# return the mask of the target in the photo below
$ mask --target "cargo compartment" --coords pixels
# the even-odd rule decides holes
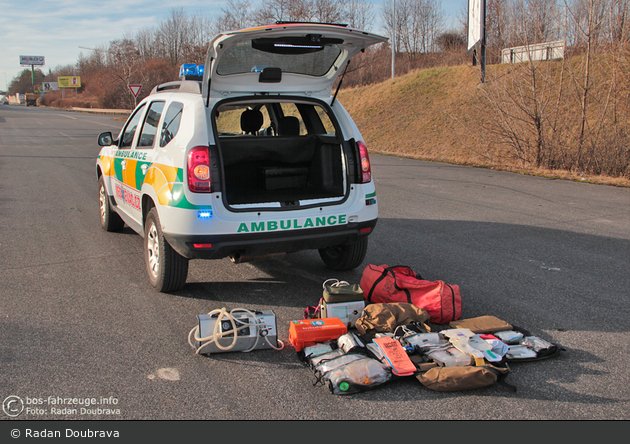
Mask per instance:
[[[299,202],[326,199],[339,200],[344,198],[346,187],[343,148],[326,113],[311,104],[267,103],[253,107],[231,106],[227,113],[220,112],[216,123],[219,128],[218,146],[222,160],[224,184],[224,195],[227,205],[256,205],[268,203],[278,206],[296,206]],[[241,131],[234,131],[237,121]],[[294,115],[284,115],[292,109]],[[233,128],[229,131],[225,131],[227,125]]]

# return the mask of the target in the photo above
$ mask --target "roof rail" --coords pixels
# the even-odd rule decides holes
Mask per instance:
[[[195,94],[201,94],[201,82],[188,80],[181,81],[174,81],[161,84],[154,87],[150,94],[154,94],[167,91],[177,90],[181,92],[187,92]]]

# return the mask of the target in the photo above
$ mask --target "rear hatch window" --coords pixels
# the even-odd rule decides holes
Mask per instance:
[[[328,72],[341,53],[341,49],[338,44],[320,45],[306,45],[312,39],[317,41],[319,37],[314,35],[304,37],[304,43],[299,46],[286,39],[260,39],[239,43],[228,48],[223,54],[217,66],[217,74],[222,75],[229,75],[250,72],[259,72],[268,67],[279,68],[282,72],[308,75],[313,76],[323,76]],[[266,42],[256,44],[264,40]]]

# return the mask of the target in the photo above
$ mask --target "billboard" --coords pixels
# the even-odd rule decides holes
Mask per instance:
[[[42,86],[42,90],[45,92],[50,91],[59,90],[59,87],[58,82],[43,82]]]
[[[20,64],[23,65],[44,65],[45,63],[45,57],[43,56],[22,56],[21,54],[20,59]]]
[[[57,78],[58,87],[61,88],[77,88],[81,87],[81,80],[80,76],[61,76]]]
[[[485,0],[469,0],[468,21],[468,45],[467,49],[469,53],[477,44],[481,42],[484,36],[485,20]]]
[[[501,53],[501,63],[519,63],[529,61],[545,61],[564,58],[565,48],[566,44],[564,40],[558,41],[548,42],[524,46],[515,47],[503,49]]]

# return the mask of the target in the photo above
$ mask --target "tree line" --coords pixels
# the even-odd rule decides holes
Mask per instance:
[[[561,40],[565,41],[567,47],[573,50],[582,49],[588,44],[600,48],[626,39],[630,17],[628,17],[628,0],[486,0],[486,36],[491,62],[499,63],[501,50],[505,48]]]
[[[475,116],[486,116],[480,131],[471,135],[471,143],[478,138],[476,149],[507,162],[542,168],[557,168],[628,177],[630,173],[630,116],[628,100],[630,96],[630,0],[486,0],[486,51],[488,64],[500,64],[503,49],[556,41],[564,43],[564,57],[558,62],[527,60],[494,69],[480,93]],[[80,75],[83,85],[78,96],[63,100],[58,92],[44,97],[48,104],[59,106],[71,102],[75,105],[130,109],[135,101],[126,85],[143,84],[142,98],[157,84],[176,79],[181,63],[204,63],[208,41],[220,32],[283,21],[340,23],[389,36],[389,42],[370,49],[353,60],[343,83],[344,88],[382,82],[391,76],[393,46],[396,76],[415,70],[439,66],[471,64],[472,56],[467,52],[468,4],[464,1],[455,26],[447,28],[440,0],[395,0],[395,11],[392,0],[384,0],[378,9],[366,0],[263,0],[257,7],[247,0],[229,0],[220,14],[212,17],[199,13],[190,15],[175,7],[160,24],[120,38],[80,56],[76,64],[58,67],[46,74],[36,69],[35,82],[54,81],[60,75]],[[28,92],[32,87],[30,70],[26,70],[10,85],[10,93]]]
[[[520,63],[501,65],[494,69],[477,102],[477,115],[486,117],[479,120],[477,147],[479,151],[505,164],[553,170],[567,170],[575,173],[630,178],[630,15],[629,0],[532,0],[514,1],[488,0],[487,38],[489,59],[495,62],[500,60],[502,48],[524,45],[529,48],[538,43],[560,40],[566,44],[564,58],[554,62],[527,57]]]
[[[204,63],[208,42],[218,33],[282,21],[335,23],[375,32],[378,18],[382,17],[385,23],[383,34],[395,34],[397,56],[415,62],[421,53],[435,52],[438,48],[438,38],[444,29],[444,16],[439,0],[396,0],[397,17],[395,28],[386,19],[391,13],[392,1],[383,0],[380,11],[367,0],[263,0],[256,6],[248,0],[229,0],[219,15],[212,16],[202,13],[187,14],[183,8],[172,8],[166,18],[155,27],[142,29],[81,54],[76,64],[56,67],[45,74],[40,71],[36,73],[35,84],[45,81],[55,81],[58,76],[81,75],[83,95],[97,101],[96,106],[126,108],[134,103],[126,87],[129,83],[146,85],[140,94],[147,94],[155,84],[175,79],[182,63]],[[385,48],[375,48],[358,58],[345,81],[346,86],[370,83],[387,78],[391,48],[385,44]],[[30,73],[25,71],[10,85],[10,93],[33,92]],[[401,62],[396,72],[400,74],[422,66],[418,63]]]
[[[141,29],[80,55],[76,64],[56,67],[47,74],[36,72],[35,84],[54,80],[61,75],[80,75],[88,93],[90,83],[97,83],[95,93],[112,86],[107,77],[113,77],[123,93],[121,97],[109,99],[103,106],[128,106],[131,100],[125,92],[128,83],[145,83],[148,90],[156,82],[171,80],[176,77],[178,67],[184,63],[203,63],[208,43],[219,32],[286,21],[342,23],[352,27],[383,34],[391,40],[383,47],[374,48],[354,64],[353,72],[362,67],[371,67],[358,75],[349,75],[346,86],[383,81],[390,73],[391,44],[394,46],[396,75],[431,66],[468,63],[472,58],[466,51],[468,17],[467,2],[463,2],[457,23],[447,30],[440,0],[396,0],[394,9],[392,0],[383,0],[378,10],[367,0],[264,0],[256,7],[248,0],[229,0],[218,16],[212,16],[202,13],[186,14],[183,8],[173,8],[167,17],[155,27]],[[627,14],[628,0],[486,0],[486,43],[488,63],[500,63],[503,48],[565,39],[569,51],[583,51],[587,43],[596,51],[603,44],[624,38],[629,22]],[[10,93],[32,92],[31,72],[26,70],[10,84]],[[583,31],[593,20],[598,23],[587,33]]]

